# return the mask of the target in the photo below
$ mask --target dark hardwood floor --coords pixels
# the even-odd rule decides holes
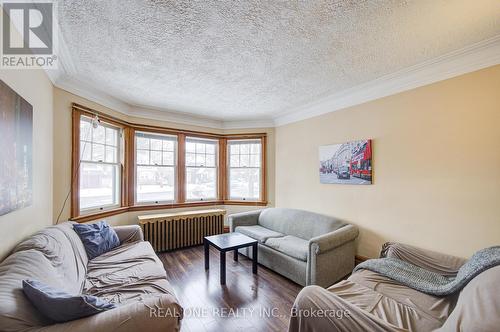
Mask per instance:
[[[168,278],[186,314],[183,320],[181,331],[243,331],[247,332],[264,331],[287,331],[291,307],[296,296],[302,287],[262,266],[258,265],[258,275],[252,274],[252,261],[241,255],[238,262],[233,261],[233,253],[227,253],[226,285],[222,286],[219,282],[219,252],[210,247],[210,270],[205,272],[203,245],[159,254],[167,272]]]

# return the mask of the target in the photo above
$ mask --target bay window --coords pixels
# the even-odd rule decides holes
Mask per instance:
[[[71,219],[77,221],[89,221],[129,211],[134,211],[216,205],[246,205],[267,206],[265,185],[266,181],[265,157],[266,133],[228,135],[167,128],[148,125],[134,124],[73,103],[72,169],[71,188]]]
[[[218,169],[217,152],[218,140],[187,137],[185,145],[186,154],[185,159],[186,170],[185,174],[186,180],[186,199],[190,201],[217,200],[217,167]]]
[[[135,137],[135,142],[136,152],[135,156],[136,164],[136,188],[135,195],[137,203],[151,203],[156,204],[175,201],[176,183],[176,150],[177,140],[176,136],[170,135],[163,135],[154,133],[140,132],[136,132]]]
[[[257,201],[261,199],[261,178],[262,174],[261,170],[262,158],[262,144],[261,139],[248,139],[244,140],[228,140],[228,154],[229,200],[252,200]]]

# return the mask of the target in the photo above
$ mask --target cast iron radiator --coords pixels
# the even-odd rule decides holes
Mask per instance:
[[[211,235],[220,234],[224,232],[224,216],[226,211],[222,209],[213,209],[209,210],[199,210],[175,213],[150,215],[139,216],[138,219],[144,235],[144,239],[150,242],[156,252],[166,251],[179,248],[203,244],[203,237]]]

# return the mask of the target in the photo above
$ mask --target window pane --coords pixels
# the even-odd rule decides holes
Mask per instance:
[[[81,160],[91,161],[91,143],[87,142],[80,142],[80,152]]]
[[[206,165],[204,166],[211,167],[216,167],[215,156],[216,155],[212,155],[208,154],[206,156]]]
[[[81,120],[80,123],[80,140],[83,140],[90,141],[92,136],[92,128],[90,122],[83,120]]]
[[[103,161],[104,159],[104,145],[98,144],[92,144],[92,160],[95,161]]]
[[[137,137],[136,143],[137,145],[136,149],[149,149],[149,140],[150,139],[138,136]]]
[[[116,165],[94,164],[82,162],[80,166],[80,209],[97,208],[105,206],[118,204],[118,196],[117,191],[119,180],[119,173],[118,166]]]
[[[262,151],[261,140],[253,139],[255,140],[236,140],[228,143],[229,163],[229,198],[239,200],[259,200],[261,192],[261,166],[262,168],[261,155]]]
[[[250,163],[250,159],[248,154],[244,154],[246,155],[240,155],[240,167],[248,167]]]
[[[197,154],[196,157],[196,166],[205,166],[205,155],[203,154]]]
[[[243,199],[241,198],[256,200],[260,199],[260,169],[256,168],[249,168],[245,169],[230,169],[230,198],[239,199]]]
[[[158,134],[146,133],[138,133],[136,135],[137,139],[136,156],[137,154],[136,171],[136,202],[141,203],[145,203],[168,202],[175,201],[176,183],[176,177],[175,156],[176,144],[175,137]]]
[[[186,165],[189,166],[195,166],[196,160],[196,155],[193,153],[186,153]]]
[[[250,156],[250,167],[260,167],[260,158],[261,158],[260,154],[253,154],[251,155]]]
[[[239,155],[237,154],[235,155],[231,154],[230,157],[230,167],[238,167],[240,166],[239,159]]]
[[[149,165],[149,151],[145,150],[137,150],[137,164]]]
[[[101,126],[99,126],[95,129],[93,129],[92,141],[95,143],[105,144],[105,127]]]
[[[230,153],[233,154],[239,154],[240,148],[239,150],[239,145],[237,144],[230,144]]]
[[[174,165],[174,152],[163,152],[163,165],[167,165],[172,166]]]
[[[243,154],[249,154],[250,152],[250,144],[241,144],[240,147],[240,153]]]
[[[151,151],[151,164],[154,165],[161,165],[162,163],[162,152],[160,151]],[[152,141],[153,143],[153,140]]]
[[[136,198],[137,202],[173,201],[175,198],[175,167],[137,166],[137,179]]]
[[[186,183],[187,199],[190,200],[215,199],[217,195],[216,192],[216,168],[186,168]]]
[[[194,153],[196,150],[196,143],[190,142],[186,142],[186,152],[190,152]]]
[[[209,154],[215,154],[215,149],[216,151],[215,144],[207,144],[206,147],[206,153]]]
[[[170,140],[163,140],[163,150],[166,151],[174,151],[174,142]]]
[[[207,144],[201,143],[196,143],[196,153],[200,153],[204,154],[205,152],[205,145]]]
[[[259,154],[261,153],[260,148],[261,150],[261,145],[259,144],[252,144],[251,147],[250,152],[253,154]]]
[[[106,128],[106,145],[118,146],[117,145],[117,130],[110,128]]]
[[[151,139],[150,143],[151,145],[151,150],[162,150],[162,140],[156,139]]]
[[[116,162],[117,158],[117,148],[110,146],[106,146],[106,150],[105,161],[108,162],[112,163]]]

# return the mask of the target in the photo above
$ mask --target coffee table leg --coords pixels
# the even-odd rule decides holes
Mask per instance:
[[[209,245],[208,241],[204,239],[204,256],[205,266],[205,270],[208,270],[209,268]]]
[[[257,274],[257,270],[258,254],[258,244],[256,243],[252,245],[253,260],[252,269],[254,274]]]
[[[234,252],[234,258],[233,256],[234,261],[238,261],[238,249],[235,249]]]
[[[226,281],[226,253],[225,251],[221,251],[220,254],[220,283],[221,285],[225,285]]]

